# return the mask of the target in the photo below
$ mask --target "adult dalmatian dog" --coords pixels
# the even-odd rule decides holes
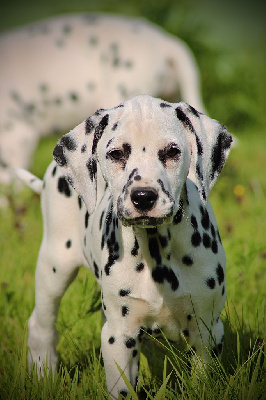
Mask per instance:
[[[54,150],[55,161],[49,166],[43,181],[24,170],[18,170],[20,177],[36,191],[41,192],[44,224],[44,234],[37,265],[36,278],[36,305],[29,321],[29,363],[35,363],[40,370],[47,359],[54,369],[57,361],[56,347],[57,341],[56,318],[61,297],[70,283],[75,278],[79,266],[83,264],[92,270],[102,289],[102,305],[106,320],[102,329],[101,342],[108,389],[112,398],[117,399],[120,393],[126,395],[127,389],[115,363],[120,366],[132,384],[136,384],[141,343],[145,331],[158,336],[162,331],[168,339],[175,342],[182,340],[208,363],[213,356],[221,353],[223,345],[223,325],[220,318],[226,295],[225,269],[226,265],[225,255],[214,214],[208,199],[209,192],[220,174],[229,152],[232,139],[224,126],[183,102],[171,103],[146,95],[138,95],[111,109],[101,109],[60,139]]]
[[[204,113],[199,84],[198,71],[193,55],[185,43],[153,24],[141,19],[106,14],[76,14],[56,17],[6,32],[0,36],[0,56],[1,60],[0,77],[0,183],[9,184],[12,179],[13,167],[29,168],[33,152],[41,136],[55,132],[66,132],[100,107],[110,108],[137,94],[145,93],[171,101],[185,101]]]

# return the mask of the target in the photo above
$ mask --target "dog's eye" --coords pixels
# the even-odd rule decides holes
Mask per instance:
[[[124,156],[124,152],[122,150],[116,149],[114,150],[112,150],[108,153],[110,157],[111,158],[116,161],[118,161],[123,160]]]
[[[170,158],[175,158],[180,154],[180,150],[176,147],[174,146],[172,146],[168,148],[165,154],[166,158],[172,159]]]

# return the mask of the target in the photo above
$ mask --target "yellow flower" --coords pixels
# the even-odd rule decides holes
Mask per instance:
[[[234,189],[234,193],[236,197],[242,197],[244,195],[245,191],[245,187],[243,185],[239,184],[235,186]]]

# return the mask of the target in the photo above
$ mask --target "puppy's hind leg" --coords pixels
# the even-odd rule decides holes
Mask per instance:
[[[52,368],[54,373],[57,361],[56,347],[58,340],[58,333],[55,325],[61,299],[68,286],[76,276],[79,267],[82,263],[82,259],[79,244],[78,219],[78,199],[76,194],[69,189],[68,194],[72,192],[72,195],[67,197],[58,190],[58,182],[62,177],[51,179],[49,175],[49,179],[45,180],[45,187],[42,191],[42,204],[44,228],[43,240],[39,254],[37,265],[35,283],[35,307],[28,323],[29,329],[28,345],[29,349],[28,357],[29,367],[33,364],[36,368],[39,376],[43,374],[45,364]],[[46,176],[51,174],[48,168]]]

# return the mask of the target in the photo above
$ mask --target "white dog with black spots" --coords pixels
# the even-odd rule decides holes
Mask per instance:
[[[225,255],[214,214],[208,199],[208,194],[222,170],[230,149],[232,138],[224,126],[185,103],[171,103],[146,95],[141,95],[132,98],[112,109],[101,109],[60,139],[54,150],[55,161],[49,166],[43,181],[24,170],[17,171],[21,178],[35,190],[41,192],[44,227],[44,233],[36,270],[36,305],[29,321],[29,362],[37,365],[40,371],[46,361],[55,369],[57,361],[56,347],[57,343],[56,318],[61,297],[70,283],[75,277],[80,265],[85,265],[93,271],[102,291],[102,305],[106,320],[102,328],[101,343],[108,390],[112,398],[117,399],[120,393],[126,396],[127,388],[116,364],[120,366],[132,384],[136,385],[142,338],[146,331],[154,335],[164,334],[169,340],[176,342],[185,341],[191,350],[208,362],[222,352],[224,331],[220,316],[226,298],[226,264]]]
[[[153,24],[141,19],[106,14],[78,14],[58,16],[9,31],[0,35],[0,56],[1,60],[0,79],[0,183],[8,184],[12,181],[13,171],[12,167],[29,168],[33,153],[41,136],[57,132],[66,132],[100,107],[111,108],[133,96],[144,93],[176,102],[182,100],[187,102],[199,110],[204,112],[199,85],[198,70],[193,56],[187,44]]]

